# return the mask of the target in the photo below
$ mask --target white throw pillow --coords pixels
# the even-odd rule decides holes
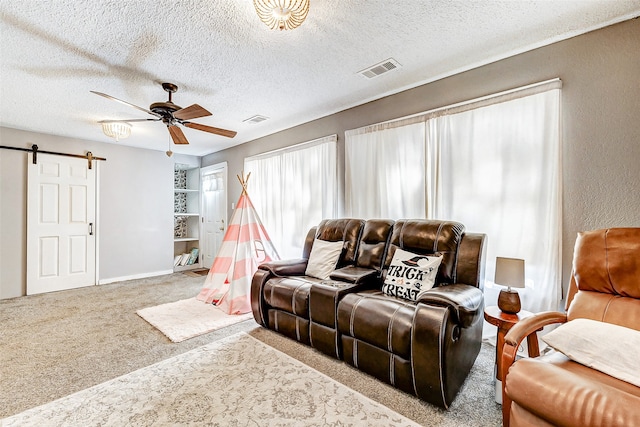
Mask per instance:
[[[638,366],[640,351],[640,331],[613,324],[587,319],[576,319],[563,324],[554,330],[545,335],[541,339],[554,349],[564,354],[572,360],[624,381],[640,387],[640,370]]]
[[[309,258],[305,274],[309,276],[325,280],[329,278],[330,274],[334,271],[343,248],[344,243],[340,241],[333,242],[316,239],[313,244]]]
[[[415,301],[425,292],[433,287],[438,271],[439,266],[442,260],[442,256],[431,256],[419,255],[406,251],[397,248],[388,269],[382,289],[385,294]]]

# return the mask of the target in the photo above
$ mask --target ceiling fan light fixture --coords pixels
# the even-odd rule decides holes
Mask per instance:
[[[271,29],[288,30],[295,29],[303,23],[307,16],[309,9],[309,0],[254,0],[254,6],[261,21]]]
[[[101,122],[103,133],[108,136],[115,139],[117,143],[121,139],[129,138],[131,131],[132,126],[129,122],[109,121],[103,121]]]
[[[166,102],[158,102],[151,104],[149,109],[144,108],[119,99],[101,92],[91,91],[92,93],[132,107],[143,112],[150,114],[154,118],[140,119],[106,120],[97,122],[102,125],[103,132],[117,141],[129,137],[131,132],[131,122],[162,122],[168,130],[171,139],[176,144],[189,144],[189,142],[181,129],[182,126],[213,134],[231,138],[235,137],[238,132],[192,122],[189,120],[213,115],[209,111],[197,104],[193,104],[187,107],[182,108],[173,103],[171,99],[171,95],[178,90],[177,85],[170,83],[162,83],[162,87],[169,95],[169,100]],[[170,151],[166,155],[171,156]]]

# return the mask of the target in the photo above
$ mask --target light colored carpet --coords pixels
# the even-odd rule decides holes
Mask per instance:
[[[201,347],[45,405],[3,420],[3,427],[54,425],[72,427],[98,426],[153,425],[180,426],[184,425],[259,426],[418,426],[414,422],[360,394],[245,333],[240,333]]]
[[[500,406],[495,403],[493,387],[495,347],[484,344],[472,370],[451,408],[445,411],[382,383],[342,362],[257,325],[254,320],[249,320],[177,343],[173,343],[135,313],[139,308],[190,298],[199,292],[205,279],[177,273],[169,275],[18,298],[0,301],[0,418],[7,417],[41,405],[243,331],[257,339],[424,426],[452,427],[473,426],[501,426]]]
[[[159,330],[173,342],[179,342],[246,320],[254,318],[251,313],[240,315],[229,315],[214,305],[201,302],[194,297],[138,310],[137,314]]]
[[[193,277],[207,276],[209,271],[209,269],[205,268],[201,269],[198,269],[194,270],[184,271],[183,274]]]

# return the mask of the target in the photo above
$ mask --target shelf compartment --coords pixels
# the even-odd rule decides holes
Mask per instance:
[[[174,164],[174,185],[174,257],[179,256],[185,253],[189,253],[195,248],[199,248],[200,244],[200,201],[200,170],[197,166],[182,164]],[[186,271],[203,267],[199,254],[198,258],[194,264],[181,266],[174,266],[174,271]]]

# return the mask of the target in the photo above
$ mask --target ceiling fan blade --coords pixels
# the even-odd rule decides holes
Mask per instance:
[[[181,129],[176,125],[172,125],[167,127],[171,136],[175,144],[189,144],[189,143]]]
[[[191,128],[227,137],[233,138],[238,132],[229,130],[213,127],[201,124],[189,122],[183,122],[183,125]]]
[[[90,91],[90,92],[103,97],[122,103],[122,104],[130,106],[139,110],[158,117],[162,116],[150,110],[137,106],[126,101],[121,100],[112,96],[100,92],[94,91]]]
[[[160,118],[154,119],[149,118],[147,119],[128,119],[108,120],[104,120],[98,121],[98,123],[102,123],[121,122],[135,122],[156,121],[160,121],[161,119]]]
[[[193,105],[183,108],[173,113],[174,117],[181,120],[185,120],[203,117],[213,115],[209,111],[202,107],[197,104],[193,104]]]

